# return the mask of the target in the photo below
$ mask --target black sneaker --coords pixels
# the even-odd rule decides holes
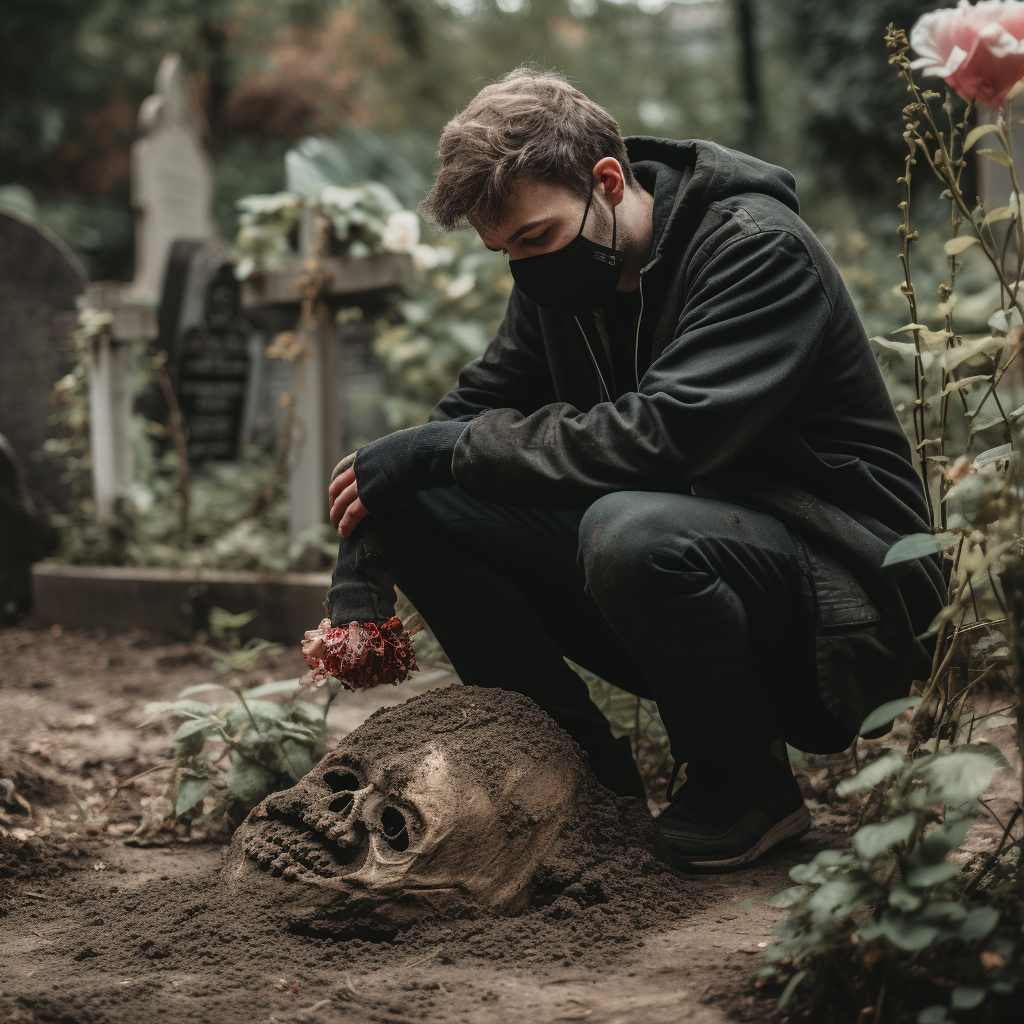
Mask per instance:
[[[730,870],[750,863],[782,844],[793,842],[810,831],[811,819],[798,784],[787,762],[767,754],[759,758],[739,763],[721,760],[692,763],[687,766],[687,779],[656,820],[679,870],[695,872],[716,872]]]

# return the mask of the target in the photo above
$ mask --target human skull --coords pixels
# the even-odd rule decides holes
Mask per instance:
[[[535,703],[520,695],[496,689],[458,686],[423,694],[395,708],[380,710],[348,736],[292,789],[272,795],[255,808],[235,834],[226,862],[226,873],[235,886],[274,887],[277,904],[284,898],[294,919],[371,922],[377,926],[401,928],[429,914],[452,916],[473,908],[512,914],[526,908],[539,865],[558,852],[567,822],[575,816],[580,795],[599,789],[572,740]]]

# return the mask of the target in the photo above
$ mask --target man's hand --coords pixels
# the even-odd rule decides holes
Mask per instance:
[[[335,468],[329,488],[330,520],[332,525],[342,537],[348,537],[361,520],[366,516],[368,511],[359,498],[354,468],[355,452],[341,461]]]

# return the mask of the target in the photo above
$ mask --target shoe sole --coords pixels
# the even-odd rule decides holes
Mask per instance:
[[[805,805],[771,827],[750,849],[734,857],[712,860],[683,859],[673,854],[676,869],[694,873],[710,873],[727,871],[753,862],[771,850],[785,845],[794,843],[808,833],[811,827],[810,813]],[[671,838],[666,838],[671,852]]]

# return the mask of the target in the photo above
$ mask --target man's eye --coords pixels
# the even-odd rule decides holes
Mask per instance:
[[[542,243],[548,234],[548,230],[546,229],[538,235],[521,239],[525,244],[537,244]]]

